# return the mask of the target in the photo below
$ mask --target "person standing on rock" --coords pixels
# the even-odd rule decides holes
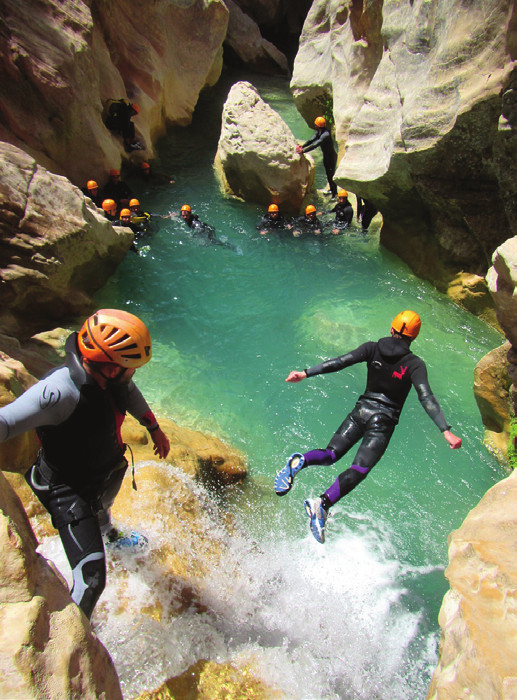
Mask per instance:
[[[89,619],[105,586],[106,567],[103,537],[114,546],[140,548],[147,543],[146,538],[134,532],[124,537],[111,524],[110,509],[122,483],[128,464],[124,456],[126,447],[121,436],[121,426],[127,411],[149,430],[156,456],[164,459],[169,453],[169,442],[143,396],[132,380],[135,370],[151,360],[151,339],[147,328],[139,318],[128,312],[114,309],[101,309],[85,320],[81,329],[68,337],[65,347],[66,357],[64,364],[50,372],[13,402],[0,409],[0,441],[5,441],[31,429],[36,430],[41,446],[37,461],[24,475],[32,490],[51,515],[53,525],[58,531],[73,574],[72,598]]]
[[[316,131],[313,137],[307,141],[302,145],[298,145],[296,149],[298,154],[306,153],[318,147],[322,148],[323,162],[330,190],[329,194],[335,198],[337,194],[337,186],[333,179],[336,170],[337,156],[330,131],[326,126],[326,119],[322,116],[318,116],[315,120]]]
[[[397,315],[391,325],[391,335],[376,342],[368,342],[342,356],[325,361],[309,369],[290,372],[285,381],[295,383],[317,375],[338,371],[363,361],[367,366],[367,379],[365,392],[360,396],[354,408],[349,414],[331,439],[326,449],[314,449],[304,454],[294,453],[288,458],[286,466],[277,473],[274,483],[275,492],[280,496],[289,492],[299,471],[311,465],[330,466],[343,457],[358,441],[362,441],[349,469],[340,474],[331,486],[319,497],[305,500],[304,505],[309,518],[311,531],[316,540],[322,544],[325,540],[325,528],[329,509],[361,483],[381,458],[386,450],[409,392],[413,386],[424,409],[442,433],[449,446],[453,449],[461,448],[461,439],[453,434],[428,383],[426,366],[423,360],[411,352],[410,345],[417,338],[421,325],[420,317],[414,311],[406,310]]]
[[[358,196],[356,196],[357,204],[357,222],[361,223],[363,232],[367,231],[371,222],[373,218],[378,212],[377,208],[369,201]]]

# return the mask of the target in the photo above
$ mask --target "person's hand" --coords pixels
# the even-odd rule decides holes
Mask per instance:
[[[291,371],[288,376],[285,380],[287,382],[293,383],[297,383],[301,381],[307,377],[306,372],[304,371]]]
[[[334,228],[332,230],[333,235],[334,234],[339,234],[340,231],[338,230],[340,229]]]
[[[164,432],[159,427],[150,433],[154,446],[154,453],[162,459],[166,458],[170,450],[170,444],[168,439]]]
[[[258,232],[262,235],[266,235],[267,231],[265,230],[261,230]]]
[[[303,147],[301,145],[297,145],[296,147],[296,151],[298,154],[302,154],[303,152]]]
[[[462,442],[461,438],[454,435],[454,434],[447,430],[443,432],[443,435],[447,442],[448,442],[451,449],[457,449],[461,448]]]

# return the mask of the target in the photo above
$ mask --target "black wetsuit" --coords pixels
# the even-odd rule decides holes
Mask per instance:
[[[333,196],[337,196],[337,186],[333,179],[336,169],[337,157],[330,131],[325,126],[322,130],[318,129],[312,138],[305,142],[302,147],[303,153],[306,153],[318,147],[321,148],[323,156],[323,164],[325,169],[330,190]]]
[[[285,229],[288,223],[286,219],[281,215],[277,217],[272,217],[269,212],[268,212],[256,226],[257,230],[270,230]]]
[[[335,222],[338,228],[345,228],[349,227],[353,219],[353,208],[351,204],[347,198],[343,203],[339,201],[331,211],[331,212],[335,212],[336,215]]]
[[[354,444],[363,439],[350,468],[342,473],[330,488],[322,495],[323,507],[327,509],[359,484],[380,459],[386,450],[409,392],[413,385],[424,409],[442,432],[449,429],[437,400],[433,394],[428,383],[426,366],[423,360],[412,353],[406,341],[396,337],[387,337],[375,342],[369,342],[344,355],[324,362],[307,370],[307,377],[338,371],[360,362],[367,363],[367,379],[365,392],[333,436],[325,450],[312,450],[305,455],[306,466],[314,464],[329,465],[340,459]]]
[[[92,195],[91,191],[86,188],[82,189],[83,194],[91,199],[98,208],[102,208],[102,203],[105,199],[101,196],[100,189],[98,190],[98,194],[95,196]]]
[[[89,618],[105,586],[106,568],[101,526],[110,527],[109,510],[120,488],[127,466],[124,456],[125,447],[119,431],[127,411],[149,429],[154,430],[157,425],[156,420],[144,398],[134,383],[124,384],[110,383],[105,390],[84,370],[77,346],[77,333],[67,339],[65,364],[52,371],[13,402],[0,409],[0,442],[35,428],[42,447],[36,462],[25,475],[27,482],[51,516],[53,525],[58,531],[73,574],[72,598]]]
[[[121,180],[114,182],[110,179],[102,189],[101,192],[102,202],[106,199],[112,199],[116,202],[119,209],[126,207],[128,207],[129,201],[133,195],[131,190],[127,183]]]
[[[307,214],[294,220],[293,224],[293,228],[300,231],[305,232],[315,232],[316,230],[323,231],[323,227],[321,221],[315,216],[312,218],[307,217]]]
[[[215,229],[209,225],[200,221],[197,215],[192,214],[185,222],[193,231],[195,235],[203,236],[209,244],[223,246],[235,251],[235,247],[231,244],[225,241],[218,239],[215,234]]]
[[[362,223],[362,227],[363,231],[367,230],[373,218],[377,213],[378,209],[370,202],[357,196],[357,215]]]
[[[131,118],[137,114],[128,100],[124,99],[120,99],[111,101],[105,121],[106,127],[113,132],[121,134],[127,143],[134,141],[135,135],[135,127]]]

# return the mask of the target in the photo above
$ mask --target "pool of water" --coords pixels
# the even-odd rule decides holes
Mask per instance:
[[[194,236],[178,217],[156,221],[154,234],[140,242],[139,254],[130,253],[98,297],[98,305],[123,307],[145,319],[153,338],[153,360],[137,373],[137,382],[157,413],[189,427],[214,433],[248,455],[250,480],[213,497],[234,512],[250,542],[260,543],[260,553],[235,545],[244,577],[258,580],[247,593],[251,600],[225,596],[219,620],[228,657],[250,643],[262,660],[262,676],[294,698],[424,698],[437,655],[438,610],[447,587],[443,572],[447,562],[447,537],[502,473],[482,445],[483,429],[472,391],[474,367],[484,354],[502,342],[501,336],[416,277],[398,259],[378,246],[378,222],[366,236],[357,228],[342,236],[295,238],[283,234],[260,235],[255,226],[263,212],[260,206],[221,196],[212,165],[217,146],[222,105],[233,78],[226,76],[217,87],[203,93],[190,128],[172,128],[158,146],[161,170],[172,174],[176,182],[149,189],[136,179],[127,178],[146,210],[164,215],[188,203],[201,220],[211,224],[225,247]],[[411,392],[387,453],[365,482],[333,509],[324,547],[311,538],[303,510],[303,498],[321,493],[350,462],[346,457],[336,466],[304,470],[289,495],[279,500],[272,488],[274,474],[291,452],[325,446],[365,386],[365,367],[361,365],[292,385],[284,381],[290,370],[307,367],[388,334],[392,317],[409,307],[422,316],[422,330],[412,349],[427,362],[431,385],[454,432],[463,438],[463,449],[452,451]],[[312,134],[295,110],[286,81],[250,77],[264,99],[278,111],[301,141]],[[247,637],[232,628],[241,607],[252,608],[258,624],[266,615],[275,617],[280,632],[273,637],[251,631]],[[326,185],[319,155],[315,154],[318,189]],[[320,211],[331,209],[323,196],[314,197]],[[281,593],[270,582],[283,580]]]

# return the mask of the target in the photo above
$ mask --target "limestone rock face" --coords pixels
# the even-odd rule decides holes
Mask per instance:
[[[276,48],[273,44],[262,37],[259,27],[239,6],[234,0],[225,0],[230,14],[226,43],[235,53],[240,61],[249,68],[254,71],[274,74],[278,73],[288,75],[289,69],[287,59],[283,53]]]
[[[492,266],[489,270],[486,278],[489,289],[495,303],[497,317],[504,332],[513,347],[517,349],[517,235],[498,247],[494,253],[492,260]]]
[[[485,428],[485,443],[490,451],[497,457],[500,462],[506,463],[508,458],[509,428],[509,391],[511,383],[507,368],[507,357],[511,347],[510,343],[506,343],[500,347],[493,350],[483,357],[476,366],[474,374],[474,394]]]
[[[278,203],[285,212],[297,213],[305,195],[311,188],[314,178],[313,161],[296,153],[297,142],[289,128],[277,113],[263,101],[255,88],[249,82],[237,82],[231,89],[223,110],[222,127],[215,162],[216,169],[226,192],[244,199],[267,205],[273,202]]]
[[[314,0],[302,33],[291,85],[297,106],[310,125],[319,112],[334,119],[340,158],[335,180],[348,189],[372,200],[383,215],[382,243],[403,258],[418,275],[431,281],[444,291],[459,271],[485,275],[493,250],[515,232],[516,156],[513,62],[516,56],[517,23],[510,0],[475,0],[467,5],[460,0],[437,0],[403,3],[396,0],[373,0],[367,3],[344,3],[333,0]]]
[[[0,237],[2,244],[0,254],[0,327],[17,336],[21,336],[20,319],[28,326],[43,328],[48,320],[88,313],[92,303],[89,295],[102,286],[124,257],[132,243],[133,235],[129,229],[112,227],[98,208],[64,177],[53,174],[37,164],[34,159],[10,144],[0,143]]]
[[[157,0],[151,3],[141,0],[109,0],[101,2],[86,0],[52,0],[33,2],[6,0],[2,5],[3,30],[0,39],[0,80],[2,84],[2,114],[0,138],[20,146],[29,152],[43,165],[56,172],[64,173],[76,184],[82,186],[92,177],[97,180],[110,168],[118,166],[124,153],[120,139],[109,132],[102,121],[103,110],[107,99],[128,98],[140,105],[140,114],[133,120],[148,149],[144,158],[151,156],[153,140],[164,131],[167,119],[180,125],[189,123],[200,91],[205,85],[217,82],[222,66],[222,46],[228,23],[228,11],[222,0]]]
[[[467,517],[460,528],[451,534],[449,541],[449,564],[446,573],[451,589],[445,596],[439,616],[442,633],[439,664],[433,677],[427,700],[456,700],[468,697],[489,700],[517,697],[517,617],[515,607],[515,583],[517,579],[517,560],[515,553],[517,546],[517,475],[515,471],[511,476],[492,487]]]
[[[122,695],[117,675],[108,653],[92,632],[89,622],[70,598],[66,584],[52,566],[34,551],[38,544],[19,500],[0,471],[0,621],[0,696],[14,700],[36,700],[43,696],[50,698],[97,698],[105,700],[122,700]]]

